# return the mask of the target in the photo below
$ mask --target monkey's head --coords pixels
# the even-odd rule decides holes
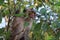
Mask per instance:
[[[24,13],[29,16],[27,17],[30,18],[34,19],[36,15],[35,11],[32,9],[24,9]]]

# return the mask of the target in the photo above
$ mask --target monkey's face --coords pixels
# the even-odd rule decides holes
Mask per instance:
[[[36,15],[32,10],[29,14],[29,17],[33,19],[34,19]]]
[[[24,12],[25,12],[25,16],[29,16],[27,17],[29,18],[32,19],[30,18],[34,19],[36,15],[35,11],[32,9],[25,9]]]

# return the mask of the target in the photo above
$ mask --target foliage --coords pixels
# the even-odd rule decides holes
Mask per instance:
[[[31,36],[31,40],[60,40],[59,38],[60,38],[60,0],[56,1],[57,0],[43,0],[45,1],[41,0],[36,0],[38,1],[34,0],[34,4],[32,5],[31,6],[32,2],[31,4],[32,1],[27,2],[29,1],[21,1],[23,0],[20,1],[18,0],[16,4],[15,5],[14,1],[8,0],[8,3],[3,3],[3,1],[4,0],[0,1],[0,3],[2,7],[2,9],[0,9],[1,10],[2,10],[0,13],[0,23],[1,23],[3,15],[10,17],[8,16],[12,17],[10,16],[18,16],[19,17],[24,16],[24,11],[25,8],[33,8],[35,11],[37,15],[35,16],[39,19],[35,19],[30,33],[32,37]],[[3,34],[1,35],[5,34],[7,39],[6,40],[10,37],[7,36],[10,36],[10,31],[4,33],[4,31],[2,28],[0,31],[0,34]],[[16,13],[20,13],[19,14],[15,14],[15,13],[16,9],[17,11],[19,8],[20,12],[16,12]],[[28,24],[27,22],[25,26],[29,25]],[[41,7],[43,6],[43,8],[42,9],[38,9],[41,8]],[[36,6],[35,3],[39,4]],[[48,8],[45,6],[48,5]],[[38,24],[37,21],[40,21]],[[26,14],[25,16],[28,17]],[[59,30],[56,29],[58,29],[59,27]],[[26,6],[27,4],[28,6]],[[32,35],[31,33],[32,31]],[[11,3],[10,4],[10,2],[11,2]],[[28,4],[29,4],[30,5],[28,5]],[[50,8],[49,9],[49,7],[50,7]],[[48,12],[48,10],[49,10],[49,11]]]

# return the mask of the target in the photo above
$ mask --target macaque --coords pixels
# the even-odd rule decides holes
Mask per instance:
[[[29,15],[28,16],[27,18],[23,17],[16,17],[15,15],[13,22],[12,21],[11,32],[11,36],[10,40],[29,40],[29,39],[28,35],[31,29],[33,22],[33,21],[35,17],[35,12],[31,9],[27,9],[27,11],[26,9],[24,13]],[[24,23],[26,22],[27,22],[30,24],[26,27],[24,27]]]
[[[29,15],[28,16],[26,19],[28,20],[25,21],[29,21],[30,19],[34,19],[36,15],[36,14],[33,9],[26,9],[24,10],[25,14]]]

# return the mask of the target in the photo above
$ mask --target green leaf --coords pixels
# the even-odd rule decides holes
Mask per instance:
[[[1,6],[4,2],[4,0],[0,0],[0,4]]]
[[[33,8],[34,6],[35,5],[31,5],[30,7],[29,5],[29,8]]]
[[[2,16],[0,12],[0,24],[2,20]]]
[[[30,3],[26,1],[25,2],[24,0],[24,5],[26,5]]]
[[[4,29],[5,28],[1,28],[0,31],[0,35],[3,35]]]
[[[9,15],[9,10],[4,9],[2,16],[3,15]]]
[[[25,14],[22,13],[20,14],[14,14],[14,16],[21,17]]]
[[[44,8],[43,7],[40,11],[41,14],[45,14],[46,13],[46,9]]]
[[[60,6],[60,2],[58,2],[54,5],[59,6]]]
[[[11,31],[9,29],[6,33],[5,31],[6,39],[7,40],[9,40],[11,33]]]
[[[34,30],[35,31],[39,31],[41,28],[41,24],[39,23],[35,25]]]

